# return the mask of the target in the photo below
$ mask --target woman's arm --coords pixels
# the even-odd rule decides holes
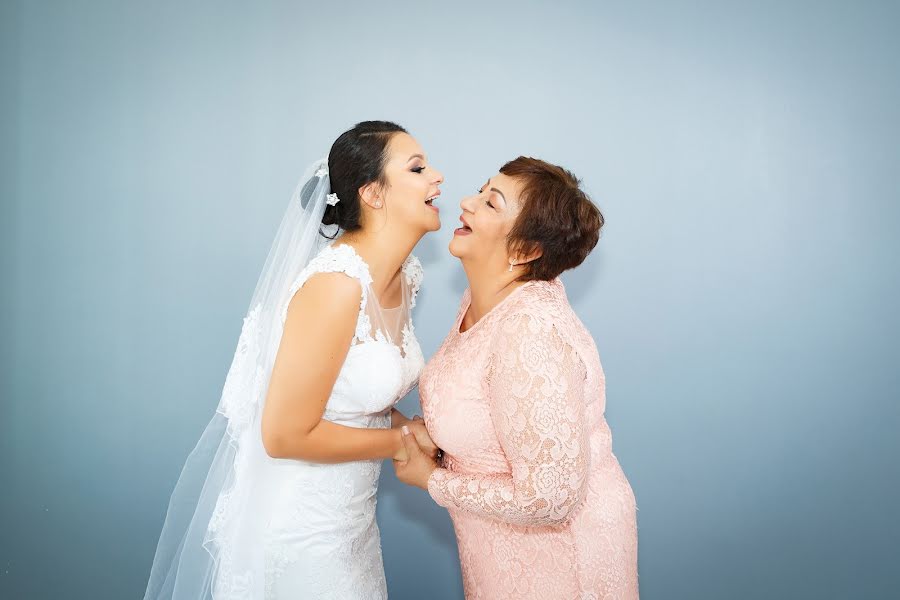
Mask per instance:
[[[502,325],[492,360],[489,389],[492,419],[504,452],[511,466],[511,475],[489,475],[463,474],[440,468],[434,469],[427,481],[427,489],[438,504],[519,525],[557,525],[563,523],[578,504],[586,486],[590,452],[585,417],[583,391],[585,367],[573,348],[561,338],[553,325],[527,315],[518,315]]]
[[[412,420],[408,418],[401,412],[395,408],[391,408],[391,428],[398,428]]]
[[[262,418],[262,439],[267,453],[272,457],[299,459],[324,463],[334,463],[366,459],[399,458],[405,455],[399,430],[357,428],[340,425],[323,419],[325,407],[335,382],[346,358],[355,331],[362,292],[358,281],[341,273],[320,273],[310,278],[291,300],[288,309],[283,334],[274,364]]]

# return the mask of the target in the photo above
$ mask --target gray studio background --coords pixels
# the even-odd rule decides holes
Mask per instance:
[[[0,6],[1,267],[0,315],[0,597],[7,599],[129,599],[141,597],[170,493],[184,460],[215,407],[256,278],[290,193],[304,166],[325,153],[336,135],[360,119],[391,118],[408,127],[447,176],[440,204],[445,227],[417,247],[427,277],[415,318],[426,356],[438,347],[454,316],[466,279],[446,250],[462,196],[471,193],[506,160],[525,153],[563,164],[578,174],[609,220],[602,241],[584,266],[564,278],[575,306],[597,341],[608,379],[608,412],[616,452],[635,490],[639,508],[641,589],[645,599],[884,598],[897,592],[900,494],[898,479],[898,220],[900,8],[892,2],[552,2],[316,2],[3,2]],[[386,464],[378,507],[389,587],[394,599],[461,599],[460,577],[451,523],[421,490],[402,487]],[[409,413],[418,410],[414,395],[401,403]]]

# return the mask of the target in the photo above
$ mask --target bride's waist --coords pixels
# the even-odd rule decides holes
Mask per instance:
[[[331,422],[351,427],[360,428],[381,429],[390,428],[391,424],[389,409],[383,412],[377,413],[366,413],[352,407],[326,407],[323,418]]]
[[[268,462],[267,475],[270,480],[277,481],[286,479],[307,481],[338,482],[348,479],[369,479],[378,477],[382,461],[381,459],[361,460],[337,463],[319,463],[296,459],[286,459],[270,458]]]
[[[374,495],[381,468],[381,460],[364,460],[332,464],[325,464],[285,459],[272,459],[265,480],[269,493],[279,495],[296,495],[321,497],[330,496],[341,496]]]
[[[317,522],[336,518],[356,520],[366,514],[373,513],[381,464],[380,460],[357,461],[335,464],[322,464],[285,460],[273,460],[261,487],[272,518],[282,520],[277,516],[303,515],[307,519]]]

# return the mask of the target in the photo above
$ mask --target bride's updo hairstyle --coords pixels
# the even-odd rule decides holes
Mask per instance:
[[[573,173],[563,168],[538,159],[520,156],[504,165],[499,171],[503,174],[516,179],[522,190],[519,198],[521,210],[508,237],[508,248],[527,254],[538,249],[543,253],[540,257],[523,265],[525,271],[518,280],[552,280],[564,271],[579,266],[597,244],[604,221],[604,216],[580,187],[580,182]]]
[[[407,133],[404,128],[392,122],[384,121],[365,121],[357,124],[351,129],[341,134],[333,144],[328,155],[328,166],[331,188],[331,192],[336,194],[340,200],[336,205],[327,205],[321,222],[325,225],[336,225],[346,233],[361,229],[361,201],[358,190],[367,184],[376,182],[383,187],[387,182],[383,172],[388,155],[387,148],[392,137],[398,133]]]

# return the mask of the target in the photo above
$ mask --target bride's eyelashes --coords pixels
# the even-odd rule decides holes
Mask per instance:
[[[413,172],[418,173],[422,173],[425,169],[424,165],[419,167],[416,167],[410,170]]]

